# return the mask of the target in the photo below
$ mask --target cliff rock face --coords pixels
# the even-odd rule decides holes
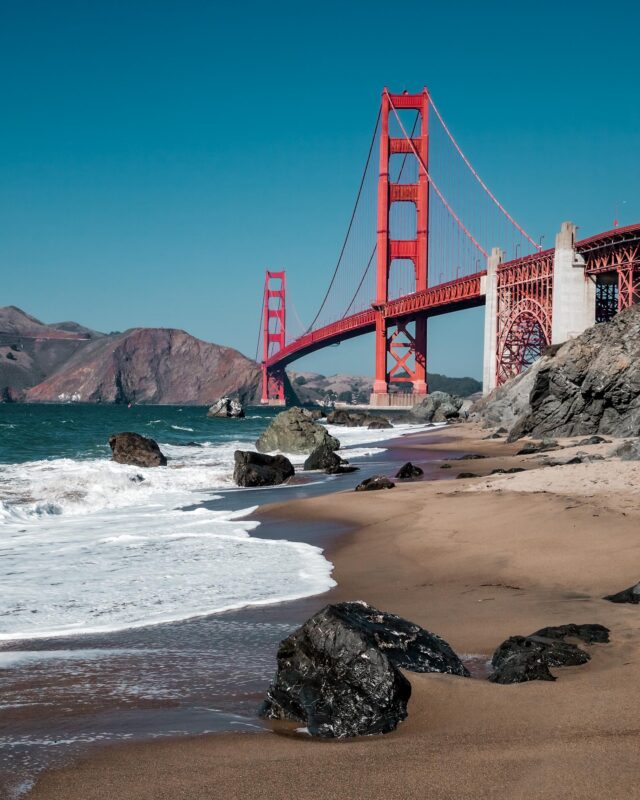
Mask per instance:
[[[14,306],[0,307],[0,400],[23,400],[25,390],[39,383],[62,366],[67,360],[80,351],[91,341],[104,335],[67,322],[48,326]]]
[[[91,342],[65,364],[63,368],[27,392],[26,399],[31,402],[52,402],[74,398],[83,402],[184,404],[205,405],[222,396],[234,394],[243,402],[256,401],[259,381],[259,366],[235,350],[199,340],[183,331],[174,329],[141,328]]]
[[[609,322],[592,326],[579,336],[553,348],[526,372],[496,390],[474,407],[474,413],[488,425],[504,425],[510,428],[509,441],[523,436],[544,437],[601,434],[623,437],[640,435],[640,306],[635,305],[620,313]]]
[[[529,412],[518,420],[510,433],[510,438],[514,439],[524,435],[540,436],[570,436],[586,434],[605,434],[624,437],[640,435],[640,306],[635,305],[623,311],[606,324],[598,324],[562,345],[554,355],[547,358],[537,371],[529,397]]]

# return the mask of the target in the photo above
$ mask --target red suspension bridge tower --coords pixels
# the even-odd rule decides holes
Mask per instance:
[[[263,325],[262,395],[261,402],[265,404],[276,405],[285,405],[285,372],[284,367],[275,367],[267,368],[267,362],[270,356],[284,348],[286,343],[286,279],[284,271],[275,272],[267,271],[265,280],[262,321]]]
[[[396,320],[385,315],[384,309],[388,301],[389,276],[395,259],[407,259],[413,263],[415,275],[415,292],[426,290],[428,282],[428,230],[429,208],[428,159],[429,148],[428,133],[429,97],[426,87],[420,94],[407,94],[391,95],[385,87],[382,95],[377,236],[377,283],[376,300],[373,306],[376,314],[375,325],[375,377],[371,402],[375,405],[389,405],[389,382],[412,382],[414,395],[425,395],[427,391],[426,370],[426,352],[427,342],[426,319],[424,315]],[[391,206],[396,202],[411,203],[415,206],[416,222],[416,237],[410,240],[391,238],[390,231]],[[392,108],[397,115],[397,110],[407,109],[417,111],[420,116],[419,135],[411,138],[405,136],[393,137],[389,135],[389,115]],[[390,182],[390,158],[397,154],[418,158],[418,179],[416,183]],[[413,333],[408,327],[413,322]]]

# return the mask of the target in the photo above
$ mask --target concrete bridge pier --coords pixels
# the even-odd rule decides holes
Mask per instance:
[[[497,269],[503,258],[503,251],[499,248],[493,248],[487,260],[487,273],[481,280],[481,294],[485,294],[484,346],[483,371],[483,394],[487,395],[495,388],[497,373],[497,337],[498,329],[497,312],[498,308],[497,295]]]
[[[536,309],[542,312],[542,319],[547,320],[546,324],[534,320],[542,337],[542,350],[545,344],[560,344],[580,334],[596,322],[596,284],[586,273],[585,259],[576,249],[576,226],[568,221],[562,223],[553,251],[545,251],[539,254],[541,259],[546,258],[549,265],[546,275],[548,290],[540,280],[527,286],[519,278],[513,283],[502,281],[502,289],[498,290],[498,274],[503,255],[499,248],[493,249],[487,261],[487,274],[481,279],[481,293],[485,298],[483,381],[483,394],[488,394],[496,387],[501,359],[512,369],[514,364],[524,367],[528,362],[524,360],[523,351],[527,345],[526,335],[515,345],[508,337],[520,328],[525,332],[532,330],[532,317]],[[522,362],[516,359],[518,346]],[[509,267],[518,266],[519,262],[513,261]]]
[[[596,323],[596,284],[585,273],[585,259],[576,251],[575,244],[577,227],[571,222],[563,222],[560,230],[556,237],[553,269],[552,321],[551,344],[560,344],[580,334]]]

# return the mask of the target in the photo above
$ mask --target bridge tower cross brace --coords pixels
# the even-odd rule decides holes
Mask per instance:
[[[391,95],[385,87],[382,95],[379,178],[378,185],[377,254],[377,273],[375,347],[375,376],[371,404],[376,405],[389,405],[389,381],[408,382],[413,383],[413,394],[419,396],[427,394],[426,365],[426,316],[415,317],[415,332],[412,336],[406,327],[409,320],[398,323],[385,317],[383,309],[388,300],[389,275],[394,258],[410,259],[414,264],[416,292],[428,289],[428,224],[429,210],[428,157],[428,128],[429,96],[426,88],[419,94]],[[389,116],[396,109],[413,109],[420,113],[419,135],[413,138],[413,145],[420,156],[418,167],[418,182],[413,184],[394,183],[390,181],[390,160],[393,155],[400,154],[416,158],[411,143],[403,136],[397,138],[389,136]],[[412,202],[416,209],[416,237],[412,240],[397,240],[390,237],[390,210],[393,202]],[[414,363],[412,368],[408,362],[411,355]]]
[[[285,271],[274,272],[266,270],[263,305],[263,331],[262,392],[261,403],[272,405],[285,405],[285,374],[284,367],[266,365],[271,355],[284,348],[286,343],[286,276]]]

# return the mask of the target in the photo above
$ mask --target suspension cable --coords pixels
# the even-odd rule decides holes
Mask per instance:
[[[538,250],[542,249],[541,245],[533,240],[531,236],[525,231],[498,200],[487,186],[461,149],[457,142],[450,131],[443,118],[430,95],[429,96],[429,101],[444,130],[466,165],[484,190],[498,208],[524,237]]]
[[[381,116],[381,109],[379,109],[373,134],[371,140],[367,157],[349,224],[347,230],[339,256],[328,288],[317,313],[305,332],[309,332],[313,327],[324,307],[336,278],[347,244],[349,238],[362,192],[371,157],[373,150]]]
[[[342,318],[347,317],[354,303],[368,273],[374,258],[377,251],[377,241],[373,247],[372,252],[360,281]],[[401,180],[408,157],[408,153],[404,153],[402,163],[398,174],[397,183]],[[420,117],[419,113],[417,113],[411,131],[411,137],[413,137]]]
[[[389,93],[386,89],[385,92],[389,102],[391,107],[403,133],[409,144],[415,156],[424,170],[428,181],[449,213],[454,219],[460,228],[479,251],[487,258],[488,254],[484,249],[468,230],[459,217],[452,208],[432,178],[422,157],[416,148],[412,140],[407,133]]]
[[[259,327],[256,348],[255,361],[258,362],[258,357],[261,337],[263,333],[262,329],[264,317],[264,294],[267,288],[267,278],[265,274],[265,282],[263,292],[263,296],[261,306],[261,310]]]

